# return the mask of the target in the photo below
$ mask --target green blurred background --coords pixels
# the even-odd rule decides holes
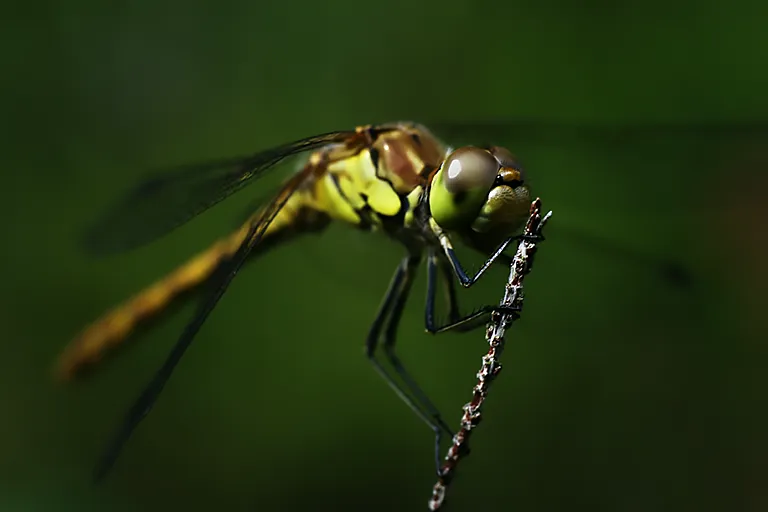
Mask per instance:
[[[396,119],[451,122],[442,135],[453,144],[492,142],[512,148],[526,164],[536,189],[555,218],[528,282],[525,315],[509,334],[503,368],[450,494],[448,510],[768,510],[768,390],[765,302],[759,299],[768,284],[766,220],[768,94],[764,2],[704,2],[431,2],[107,2],[75,1],[18,5],[3,16],[2,75],[2,290],[0,310],[0,511],[135,510],[424,510],[433,480],[432,435],[380,380],[363,356],[363,339],[402,250],[388,241],[338,226],[263,257],[239,275],[183,360],[151,415],[133,436],[109,479],[100,488],[90,485],[90,468],[127,407],[161,362],[193,309],[188,303],[83,382],[60,387],[49,371],[60,349],[87,323],[232,228],[245,206],[262,192],[254,186],[146,249],[107,259],[89,259],[75,244],[78,233],[149,168],[252,151],[313,133]],[[423,274],[399,330],[400,355],[452,425],[456,426],[486,349],[481,332],[432,338],[423,333]],[[661,280],[644,258],[677,258],[695,275],[692,287],[676,289]],[[463,296],[465,308],[499,300],[506,274],[501,268]],[[635,250],[638,258],[571,236],[566,226]]]

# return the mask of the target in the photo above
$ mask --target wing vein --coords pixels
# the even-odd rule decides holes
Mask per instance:
[[[196,313],[187,325],[160,368],[129,410],[125,418],[94,469],[94,480],[99,481],[107,474],[117,459],[122,448],[138,425],[151,410],[179,361],[241,267],[252,249],[259,243],[268,227],[295,191],[315,169],[307,168],[303,171],[293,176],[267,206],[262,215],[251,227],[237,251],[230,259],[223,263],[212,280],[208,293],[204,296]]]
[[[218,160],[179,167],[146,180],[128,192],[120,201],[92,226],[86,232],[81,241],[88,252],[95,255],[105,255],[135,248],[150,242],[172,231],[199,214],[255,181],[288,157],[331,144],[347,142],[357,133],[353,131],[337,131],[298,140],[248,156]]]

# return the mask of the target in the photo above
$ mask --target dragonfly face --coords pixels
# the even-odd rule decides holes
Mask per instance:
[[[433,179],[429,199],[430,211],[435,221],[444,229],[463,233],[471,239],[485,238],[491,243],[509,236],[521,228],[527,217],[531,199],[530,190],[525,181],[525,173],[513,155],[505,148],[494,146],[487,148],[467,146],[454,150],[447,157]]]

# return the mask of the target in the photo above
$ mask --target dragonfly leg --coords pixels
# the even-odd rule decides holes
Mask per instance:
[[[461,264],[453,248],[453,246],[448,236],[432,217],[429,221],[431,230],[437,238],[449,262],[454,274],[462,286],[466,288],[470,287],[495,263],[498,258],[502,257],[502,253],[511,242],[525,238],[539,241],[543,240],[543,236],[539,235],[532,236],[526,235],[519,235],[508,238],[497,248],[485,262],[474,276],[470,277]]]
[[[428,332],[435,334],[448,331],[465,332],[473,330],[487,323],[492,312],[515,313],[512,309],[488,305],[481,308],[467,315],[461,316],[458,311],[458,305],[454,292],[450,291],[453,280],[447,265],[439,260],[433,250],[428,253],[427,272],[427,296],[425,312],[425,325]],[[449,321],[439,326],[435,319],[436,286],[437,276],[436,272],[439,265],[442,269],[444,276],[449,284],[449,296],[454,298],[450,300]]]
[[[442,418],[441,414],[407,371],[395,352],[395,347],[397,328],[419,264],[421,259],[420,255],[411,255],[402,260],[392,279],[384,300],[369,331],[366,343],[366,354],[378,372],[395,392],[435,433],[435,462],[438,475],[440,470],[440,445],[443,432],[452,437],[453,433]],[[405,385],[405,390],[384,368],[375,357],[375,351],[382,337],[382,330],[384,352],[388,360]]]
[[[445,285],[446,285],[446,294],[448,301],[448,317],[450,322],[458,321],[461,317],[460,309],[456,293],[456,290],[451,267],[445,258],[438,258],[435,254],[435,257],[442,273]]]

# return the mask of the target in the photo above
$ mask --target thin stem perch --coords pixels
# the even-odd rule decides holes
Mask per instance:
[[[530,215],[510,268],[510,274],[500,306],[499,311],[493,313],[486,330],[486,339],[490,347],[488,352],[482,359],[482,365],[477,375],[478,382],[473,389],[473,396],[470,402],[464,405],[460,429],[454,437],[440,472],[437,483],[433,486],[432,495],[428,504],[430,511],[440,510],[445,501],[446,492],[455,475],[456,468],[460,460],[468,454],[468,444],[471,432],[479,424],[481,417],[481,410],[491,383],[501,370],[499,358],[503,351],[505,332],[519,316],[523,303],[523,278],[531,269],[538,242],[543,239],[541,230],[552,215],[551,211],[541,218],[541,201],[538,197],[531,204]]]

